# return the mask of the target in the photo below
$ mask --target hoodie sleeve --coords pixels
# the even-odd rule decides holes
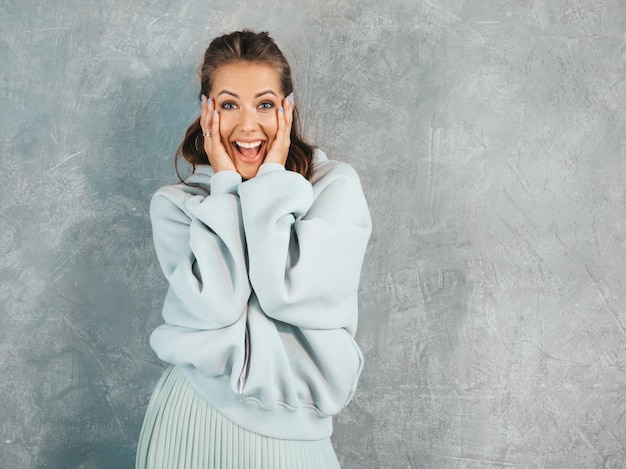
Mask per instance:
[[[165,322],[152,333],[149,342],[159,358],[163,361],[195,370],[205,377],[226,377],[234,391],[239,385],[239,374],[246,360],[245,340],[247,303],[251,292],[245,260],[245,242],[242,229],[239,201],[235,191],[242,178],[237,173],[224,171],[216,174],[211,178],[211,194],[207,196],[190,193],[178,186],[168,186],[158,191],[152,198],[150,211],[156,252],[163,271],[170,285],[162,312]]]
[[[358,176],[349,165],[332,161],[317,167],[313,185],[300,175],[275,164],[264,164],[255,178],[241,184],[239,190],[249,261],[249,275],[253,290],[248,315],[250,335],[250,361],[245,393],[256,397],[268,407],[282,401],[292,408],[307,407],[314,408],[323,415],[334,415],[349,402],[355,391],[363,365],[363,356],[354,340],[358,311],[357,299],[361,267],[371,229],[371,221]]]
[[[179,186],[168,186],[158,191],[152,198],[150,209],[154,242],[158,259],[170,286],[163,310],[163,316],[167,324],[190,329],[216,329],[228,326],[236,322],[245,310],[250,293],[245,256],[245,244],[241,223],[239,200],[235,192],[241,178],[236,172],[221,172],[214,175],[211,181],[211,195],[205,197],[184,192]]]
[[[242,214],[249,259],[249,276],[252,287],[265,314],[274,319],[299,327],[314,329],[349,328],[353,334],[356,321],[357,295],[361,268],[371,229],[371,221],[365,198],[356,172],[348,164],[332,161],[317,167],[316,181],[313,185],[298,173],[286,170],[278,164],[270,163],[262,165],[256,177],[241,184],[238,191],[241,202]]]

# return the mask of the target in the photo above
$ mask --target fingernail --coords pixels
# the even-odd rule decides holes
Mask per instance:
[[[290,95],[291,103],[293,104],[295,101],[295,96],[293,91]]]
[[[212,113],[212,117],[216,117],[217,115],[217,110],[214,109]]]
[[[201,95],[201,104],[205,104],[204,103],[206,99],[207,98],[203,95]]]
[[[282,106],[280,106],[279,109],[280,112],[283,113],[284,113],[284,110]]]

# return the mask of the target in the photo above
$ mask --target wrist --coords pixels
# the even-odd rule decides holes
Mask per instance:
[[[238,185],[242,182],[242,178],[240,174],[233,170],[224,169],[219,171],[215,171],[211,179],[211,194],[222,193],[236,193]]]
[[[236,173],[236,169],[229,157],[226,161],[219,160],[217,161],[213,161],[209,160],[210,165],[213,169],[214,173],[216,173],[224,171],[235,171]]]
[[[285,171],[285,168],[283,164],[275,162],[269,161],[265,161],[259,168],[257,174],[257,176],[259,176],[270,172]]]

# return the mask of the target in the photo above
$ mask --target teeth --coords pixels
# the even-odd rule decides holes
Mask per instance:
[[[236,141],[235,143],[239,146],[243,148],[254,148],[260,146],[262,143],[262,141],[253,142],[247,143],[249,142],[242,142]]]

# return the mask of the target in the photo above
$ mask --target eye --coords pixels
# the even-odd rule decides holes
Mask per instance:
[[[237,106],[234,102],[230,102],[226,101],[228,102],[224,102],[221,107],[226,110],[232,110],[237,108]]]
[[[258,105],[258,108],[261,110],[266,110],[271,109],[274,107],[274,103],[270,101],[264,101]]]

